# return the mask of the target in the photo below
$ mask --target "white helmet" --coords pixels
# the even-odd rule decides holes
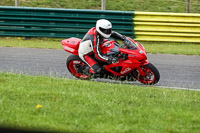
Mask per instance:
[[[109,38],[111,35],[112,30],[112,26],[111,22],[105,19],[101,19],[97,21],[96,24],[96,29],[99,34],[106,38]]]

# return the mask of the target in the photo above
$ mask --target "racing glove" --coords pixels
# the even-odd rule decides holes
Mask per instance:
[[[130,45],[131,47],[132,41],[130,40],[126,37],[125,36],[124,43],[125,45],[129,47]]]

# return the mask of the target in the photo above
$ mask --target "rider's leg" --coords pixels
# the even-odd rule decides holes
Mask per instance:
[[[92,51],[93,53],[92,46],[91,48],[92,43],[91,40],[86,40],[88,41],[81,42],[79,48],[78,53],[79,51],[79,56],[90,68],[90,70],[87,66],[85,69],[86,72],[87,70],[89,74],[89,72],[95,73],[99,73],[101,69],[101,68],[96,61],[89,56]]]
[[[84,56],[85,61],[87,61],[87,63],[88,63],[90,67],[94,72],[95,73],[97,74],[101,72],[101,68],[98,63],[94,60],[92,56],[95,56],[92,54],[88,54]]]

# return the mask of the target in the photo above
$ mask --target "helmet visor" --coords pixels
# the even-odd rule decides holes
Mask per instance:
[[[104,33],[105,34],[109,34],[107,35],[111,34],[112,28],[106,29],[99,27],[100,31]]]

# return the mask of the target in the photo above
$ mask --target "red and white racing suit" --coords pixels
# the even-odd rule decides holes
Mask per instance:
[[[104,43],[104,38],[96,31],[96,27],[93,27],[86,33],[80,44],[78,52],[79,52],[79,57],[92,69],[93,73],[98,73],[101,67],[97,62],[96,60],[102,61],[104,62],[108,62],[109,57],[101,52],[101,50],[100,45]],[[111,37],[115,38],[116,39],[124,40],[125,38],[126,37],[118,33],[113,31],[111,35]],[[93,58],[94,56],[95,58],[95,59]]]

